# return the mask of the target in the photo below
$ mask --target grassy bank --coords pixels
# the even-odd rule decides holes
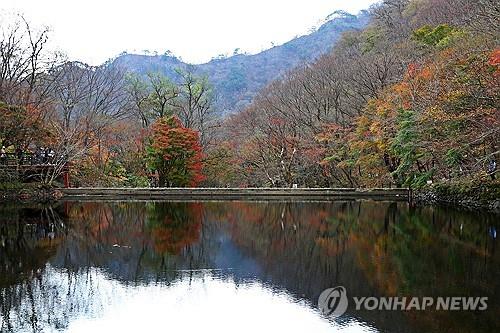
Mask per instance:
[[[442,182],[425,186],[419,189],[415,190],[415,198],[418,203],[425,204],[443,204],[456,205],[467,208],[484,208],[492,210],[500,210],[500,180],[465,179],[467,180]]]

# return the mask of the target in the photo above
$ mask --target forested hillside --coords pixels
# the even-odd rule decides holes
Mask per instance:
[[[500,19],[498,2],[491,0],[387,0],[371,11],[371,20],[365,30],[346,32],[332,52],[311,65],[303,66],[269,85],[243,113],[232,116],[224,125],[226,140],[219,145],[219,153],[228,156],[227,167],[214,179],[223,179],[247,186],[290,186],[294,184],[313,186],[418,186],[431,182],[469,178],[493,179],[499,154],[500,132],[499,97],[500,51],[498,47]]]
[[[198,75],[207,77],[214,89],[217,113],[226,114],[241,110],[250,103],[259,90],[282,74],[300,64],[309,63],[325,53],[329,52],[344,31],[361,28],[368,22],[368,12],[363,11],[357,16],[341,11],[337,11],[328,16],[324,23],[316,30],[309,34],[298,37],[282,45],[278,45],[254,55],[238,54],[227,57],[216,58],[207,63],[199,65],[190,65],[169,54],[163,55],[148,55],[122,54],[114,60],[114,64],[118,65],[125,70],[136,74],[145,75],[152,72],[164,74],[173,81],[179,80],[176,70],[189,68]]]
[[[499,41],[500,29],[498,0],[386,0],[370,10],[368,24],[361,30],[347,30],[362,23],[359,18],[348,17],[336,18],[313,34],[255,56],[239,56],[213,61],[205,65],[203,73],[172,58],[123,56],[113,62],[95,67],[69,61],[46,49],[48,30],[32,27],[23,17],[11,24],[3,24],[0,45],[0,135],[3,164],[33,161],[55,166],[28,178],[52,185],[69,162],[73,186],[259,186],[288,187],[293,185],[349,187],[410,186],[468,180],[496,182],[500,135],[499,97],[500,55]],[[313,58],[329,48],[334,36],[346,29],[333,49],[312,63],[300,65],[270,83],[253,98],[253,92],[280,73],[306,59]],[[217,97],[225,93],[224,103],[251,103],[239,113],[220,118]],[[0,184],[27,181],[13,168],[1,171]],[[323,39],[322,30],[332,28],[328,42]],[[117,66],[116,61],[137,72],[132,74]],[[299,49],[310,53],[294,57]]]

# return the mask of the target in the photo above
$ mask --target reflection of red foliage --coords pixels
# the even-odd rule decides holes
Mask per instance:
[[[155,226],[152,232],[152,236],[154,243],[154,248],[157,253],[162,253],[179,254],[181,250],[199,240],[202,216],[202,207],[200,203],[188,204],[185,218],[181,221],[172,219],[172,216],[166,216],[160,225]]]
[[[196,223],[188,222],[182,225],[176,225],[170,220],[166,219],[162,225],[155,228],[152,233],[154,241],[154,248],[157,253],[162,253],[179,254],[183,248],[199,240],[200,222]]]
[[[71,220],[79,222],[75,224],[85,236],[85,240],[92,243],[112,246],[116,244],[120,246],[147,246],[153,249],[158,254],[168,253],[173,254],[179,254],[183,249],[199,240],[203,213],[203,207],[201,203],[193,203],[165,204],[163,210],[159,207],[155,218],[156,222],[151,229],[146,229],[148,217],[143,206],[125,205],[119,208],[99,203],[68,204],[67,213]]]

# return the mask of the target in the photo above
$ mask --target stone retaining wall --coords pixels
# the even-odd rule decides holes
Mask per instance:
[[[289,188],[68,188],[66,189],[59,189],[65,200],[97,200],[101,199],[108,200],[297,200],[304,201],[319,200],[362,199],[409,201],[410,194],[408,189],[363,189],[341,188],[299,188],[295,189]]]

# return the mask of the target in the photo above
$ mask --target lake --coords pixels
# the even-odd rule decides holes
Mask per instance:
[[[34,207],[2,204],[0,210],[0,332],[154,332],[158,331],[259,332],[492,332],[500,330],[500,256],[498,246],[499,215],[485,212],[468,212],[445,207],[410,208],[403,202],[348,201],[340,202],[63,202],[53,206]],[[425,310],[356,309],[353,297],[451,297],[488,297],[487,310],[449,311],[430,307]],[[318,298],[325,289],[343,285],[350,300],[345,313],[339,317],[327,317],[318,310]]]

